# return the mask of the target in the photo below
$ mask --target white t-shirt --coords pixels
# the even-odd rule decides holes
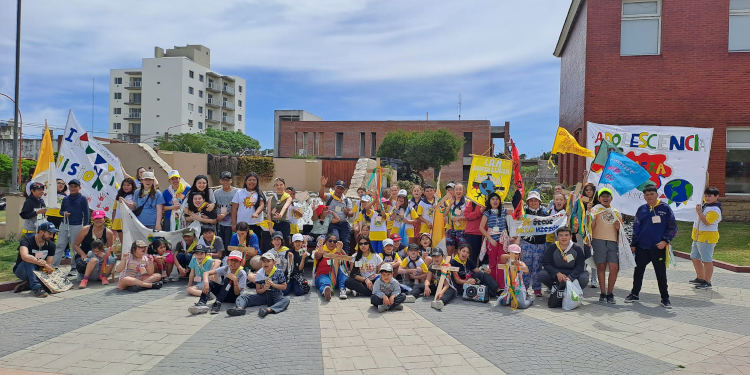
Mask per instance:
[[[369,257],[363,257],[359,260],[355,261],[355,267],[358,267],[360,270],[360,276],[373,280],[378,275],[377,268],[382,262],[382,259],[379,254],[370,252]]]
[[[255,203],[258,199],[258,193],[253,191],[251,192],[245,189],[240,189],[235,194],[232,203],[238,203],[237,219],[236,222],[245,222],[251,225],[256,225],[264,220],[264,214],[262,211],[256,219],[251,216],[256,212]]]

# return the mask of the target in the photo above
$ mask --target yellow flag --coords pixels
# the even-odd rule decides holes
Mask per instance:
[[[441,171],[438,175],[436,183],[436,193],[435,204],[433,207],[434,211],[432,231],[432,246],[442,249],[446,249],[445,232],[445,226],[444,217],[442,209],[445,206],[441,200],[442,195],[440,189],[440,175]]]
[[[57,199],[56,188],[56,166],[53,152],[53,148],[49,129],[45,123],[45,128],[40,149],[37,159],[37,163],[32,177],[32,181],[41,183],[45,185],[45,192],[42,198],[47,208],[59,208]]]
[[[595,155],[593,151],[579,145],[575,138],[563,127],[558,127],[551,154],[565,154],[569,153],[586,157],[591,157],[592,159]]]

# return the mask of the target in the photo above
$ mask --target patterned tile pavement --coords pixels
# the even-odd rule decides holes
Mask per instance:
[[[668,270],[673,310],[665,310],[660,305],[652,269],[648,268],[640,303],[630,306],[621,302],[632,284],[631,271],[620,276],[616,290],[617,305],[598,305],[598,290],[586,288],[585,305],[571,312],[547,309],[544,297],[527,310],[511,311],[507,308],[458,300],[439,311],[433,310],[424,299],[407,305],[403,311],[378,313],[364,297],[326,302],[316,295],[293,297],[287,312],[259,319],[254,308],[244,317],[227,317],[225,305],[221,314],[192,316],[186,310],[196,299],[185,294],[183,283],[168,284],[160,290],[129,293],[96,284],[86,290],[73,290],[39,300],[27,294],[0,293],[0,374],[187,374],[252,372],[262,374],[376,374],[380,373],[435,374],[603,373],[620,374],[750,374],[750,275],[717,270],[713,290],[697,291],[686,282],[694,277],[690,263],[680,259],[677,268]]]

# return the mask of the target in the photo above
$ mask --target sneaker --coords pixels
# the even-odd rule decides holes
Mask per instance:
[[[79,284],[78,288],[80,289],[84,289],[86,288],[88,283],[88,279],[82,279]]]
[[[403,310],[403,306],[402,304],[398,304],[393,306],[392,305],[391,310],[395,311],[399,311]]]
[[[70,278],[73,277],[77,277],[78,274],[76,270],[75,269],[71,269],[66,276]]]
[[[23,291],[29,290],[29,282],[24,280],[15,286],[14,291],[14,293],[19,293]]]
[[[672,307],[671,303],[668,299],[664,299],[661,301],[661,305],[665,308],[668,309],[672,309]]]
[[[607,296],[605,294],[601,293],[600,292],[599,303],[602,304],[607,302]]]
[[[704,281],[702,283],[695,286],[695,289],[710,289],[712,288],[712,284],[710,282]]]
[[[416,297],[412,295],[407,295],[405,301],[403,302],[408,303],[415,303],[416,301]]]
[[[260,308],[258,312],[258,316],[261,318],[265,318],[265,316],[269,314],[269,312],[267,308]]]
[[[431,308],[438,310],[442,310],[443,306],[444,308],[444,303],[442,300],[438,300],[436,301],[432,301],[431,304]]]
[[[217,301],[213,303],[210,309],[210,313],[213,314],[218,314],[220,311],[221,307],[221,303]]]
[[[388,310],[390,308],[384,304],[381,304],[377,306],[378,312],[382,313]]]
[[[696,277],[695,279],[689,281],[690,284],[698,285],[704,283],[702,282],[706,282],[705,281],[701,279]]]
[[[534,295],[537,297],[542,297],[542,295],[543,295],[541,290],[534,290]]]
[[[244,309],[238,308],[234,307],[236,308],[230,308],[227,310],[227,314],[231,316],[241,316],[246,314],[246,310]]]
[[[624,302],[627,303],[633,303],[639,301],[639,296],[635,295],[631,293],[625,298]]]
[[[590,288],[599,288],[599,286],[597,280],[592,280],[590,284]]]
[[[358,292],[354,290],[349,290],[351,291],[351,295],[354,297],[357,297],[358,296]]]
[[[339,298],[343,300],[347,299],[348,297],[345,289],[341,289],[339,294]]]
[[[609,304],[616,304],[615,299],[613,294],[610,294],[606,296],[606,302]]]
[[[195,315],[207,313],[209,311],[209,307],[204,303],[199,302],[194,305],[189,307],[188,310],[190,314]]]
[[[37,289],[35,289],[31,290],[31,294],[36,297],[40,298],[44,298],[48,296],[48,293],[41,288]]]
[[[109,281],[107,277],[103,276],[101,277],[100,278],[101,284],[104,285],[108,285],[109,283]]]
[[[128,291],[133,292],[137,292],[141,290],[142,289],[138,286],[134,285],[126,288]]]
[[[160,281],[156,281],[158,282],[153,282],[152,285],[151,289],[160,289],[163,285],[164,284]]]
[[[331,286],[326,286],[323,293],[326,300],[329,301],[331,300],[331,297],[332,291],[330,287]]]

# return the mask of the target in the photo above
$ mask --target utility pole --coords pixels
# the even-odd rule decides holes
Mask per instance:
[[[19,80],[20,58],[20,43],[21,21],[21,0],[17,0],[17,17],[16,40],[15,69],[15,96],[14,101],[15,106],[14,110],[13,147],[13,166],[11,176],[11,191],[17,192],[19,188],[19,174],[18,172],[20,163],[19,162],[19,136],[18,132],[19,126]]]

